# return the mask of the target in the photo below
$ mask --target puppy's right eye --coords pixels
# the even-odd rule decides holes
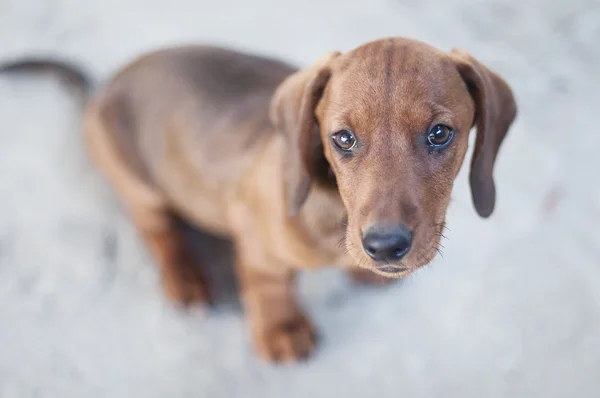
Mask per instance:
[[[344,129],[337,132],[332,135],[332,139],[335,145],[340,149],[344,151],[349,151],[353,149],[356,145],[357,141],[353,133],[349,130]]]

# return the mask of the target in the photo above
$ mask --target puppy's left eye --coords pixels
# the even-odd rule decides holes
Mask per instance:
[[[428,134],[427,140],[429,145],[434,148],[438,149],[442,149],[448,145],[452,140],[454,136],[454,129],[446,125],[438,124],[433,127]]]

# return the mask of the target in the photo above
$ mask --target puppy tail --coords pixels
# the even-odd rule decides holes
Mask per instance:
[[[50,73],[58,76],[70,89],[74,89],[83,97],[86,102],[94,88],[94,85],[92,80],[85,70],[67,61],[31,57],[29,58],[24,58],[4,63],[0,63],[0,73]]]

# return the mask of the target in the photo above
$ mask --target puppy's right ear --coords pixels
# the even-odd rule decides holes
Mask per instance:
[[[279,85],[272,98],[270,108],[270,118],[277,131],[284,136],[287,151],[285,162],[285,180],[288,211],[290,216],[296,215],[307,198],[310,189],[311,177],[315,176],[318,160],[322,156],[320,133],[315,111],[331,75],[330,62],[338,56],[340,52],[330,52],[321,58],[317,63],[306,69],[301,70],[288,77]]]

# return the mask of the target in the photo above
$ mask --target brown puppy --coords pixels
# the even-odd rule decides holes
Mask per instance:
[[[85,115],[85,131],[90,154],[126,206],[133,221],[160,266],[165,293],[174,301],[187,304],[209,300],[209,287],[182,239],[177,220],[180,216],[207,231],[234,239],[240,284],[254,343],[261,356],[269,360],[291,361],[307,356],[314,345],[314,330],[294,299],[293,286],[295,271],[335,264],[349,267],[355,277],[363,280],[370,275],[386,278],[402,277],[431,261],[436,253],[453,184],[467,151],[469,132],[474,125],[478,133],[469,177],[476,211],[487,218],[494,209],[495,191],[492,173],[497,152],[517,112],[510,86],[462,49],[445,53],[420,42],[403,38],[389,38],[368,43],[346,53],[331,52],[303,71],[277,61],[212,47],[186,47],[166,49],[144,56],[122,69],[97,96],[89,101]],[[72,80],[84,82],[84,78],[63,64]],[[6,70],[27,68],[27,61],[6,66]]]

